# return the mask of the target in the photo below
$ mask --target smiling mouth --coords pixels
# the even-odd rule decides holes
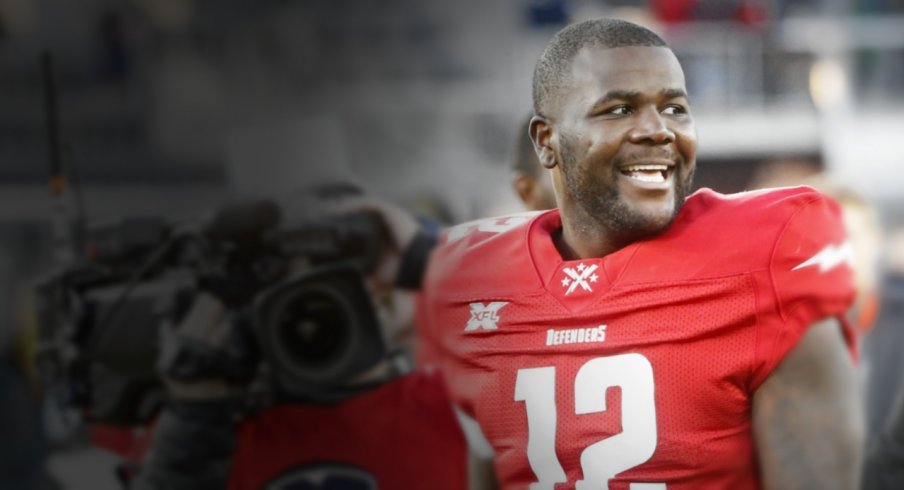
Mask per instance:
[[[663,183],[667,181],[671,172],[673,167],[663,164],[635,164],[621,167],[619,171],[628,178],[642,182],[651,183]]]

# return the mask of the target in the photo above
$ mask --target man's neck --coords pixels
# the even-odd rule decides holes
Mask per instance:
[[[619,244],[613,241],[610,236],[597,225],[574,226],[563,219],[563,227],[553,234],[553,241],[560,255],[566,260],[571,260],[603,257],[618,250],[627,244]]]

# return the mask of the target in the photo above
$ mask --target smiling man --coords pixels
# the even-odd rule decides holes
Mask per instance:
[[[584,47],[574,54],[572,64],[563,72],[545,73],[560,68],[542,60],[537,67],[535,109],[530,131],[543,165],[552,170],[558,203],[566,219],[562,246],[588,246],[586,250],[574,250],[580,255],[604,255],[634,241],[662,231],[676,216],[690,188],[696,158],[696,135],[689,109],[682,70],[670,49],[654,46]]]
[[[837,204],[809,188],[790,188],[726,196],[705,189],[689,195],[696,164],[696,134],[680,63],[661,38],[643,27],[607,18],[568,26],[554,37],[539,60],[534,75],[534,112],[529,131],[541,164],[551,172],[558,209],[467,223],[447,231],[430,258],[419,306],[423,345],[421,361],[441,367],[475,455],[485,458],[503,489],[603,489],[620,490],[856,488],[862,429],[852,359],[852,337],[843,316],[853,297],[849,251]]]

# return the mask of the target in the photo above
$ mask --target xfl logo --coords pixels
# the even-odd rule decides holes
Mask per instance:
[[[470,303],[470,310],[471,316],[465,328],[464,332],[471,332],[479,329],[490,330],[496,330],[500,319],[498,312],[501,308],[508,304],[508,302],[492,302],[486,305],[482,303]]]

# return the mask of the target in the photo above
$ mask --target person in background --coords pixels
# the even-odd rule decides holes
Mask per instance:
[[[520,123],[516,132],[516,136],[512,151],[512,157],[511,161],[513,176],[512,184],[516,193],[526,208],[533,211],[552,209],[556,206],[555,196],[551,181],[538,160],[529,133],[530,117]]]
[[[33,394],[35,390],[29,386],[21,364],[11,347],[3,345],[0,349],[0,417],[8,425],[0,442],[0,488],[28,490],[38,490],[52,487],[44,467],[47,449],[40,426],[39,405]]]
[[[853,305],[849,313],[849,320],[859,335],[865,335],[875,323],[879,314],[881,303],[881,289],[880,262],[884,237],[884,230],[876,206],[861,194],[850,187],[840,184],[823,173],[806,178],[803,183],[813,187],[835,199],[841,205],[844,224],[850,240],[850,251],[854,273],[854,283],[857,294]]]
[[[837,181],[825,172],[819,159],[807,158],[778,158],[764,161],[756,167],[748,185],[749,190],[806,185],[814,188],[833,198],[841,205],[843,221],[850,240],[850,247],[840,251],[852,260],[854,273],[854,283],[857,293],[856,298],[848,316],[857,334],[865,334],[875,322],[879,313],[880,301],[880,276],[879,265],[884,232],[876,206],[856,190]]]
[[[875,325],[865,336],[863,344],[863,357],[866,368],[867,447],[864,470],[863,490],[888,490],[904,488],[904,380],[901,375],[904,370],[904,356],[900,355],[904,347],[904,228],[898,227],[891,230],[885,243],[884,274],[881,290],[881,309]]]
[[[387,352],[380,360],[353,377],[323,388],[301,400],[283,400],[238,419],[238,407],[247,390],[216,375],[188,382],[163,374],[171,400],[156,426],[153,446],[131,489],[136,490],[260,489],[283,490],[298,488],[410,489],[464,490],[468,488],[468,463],[465,441],[452,410],[439,373],[413,370],[408,362],[413,345],[411,311],[405,307],[404,288],[413,287],[403,265],[398,276],[387,277],[382,269],[370,272],[365,281]],[[164,342],[199,342],[219,352],[229,351],[231,323],[237,319],[237,311],[214,290],[202,290],[171,336],[164,337]],[[404,223],[392,230],[392,236],[412,238],[418,225]],[[359,191],[331,193],[327,201],[341,197],[366,201]],[[297,334],[304,338],[307,318],[301,318]],[[383,245],[390,250],[397,246],[390,239]]]

